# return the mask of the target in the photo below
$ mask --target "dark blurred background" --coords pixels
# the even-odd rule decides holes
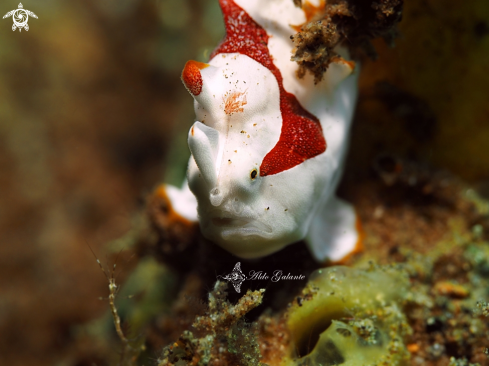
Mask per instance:
[[[2,19],[0,26],[0,365],[90,365],[84,355],[96,354],[97,342],[89,337],[82,340],[76,335],[76,327],[100,316],[107,311],[107,304],[96,299],[106,294],[106,282],[86,244],[105,259],[104,244],[123,236],[132,227],[134,214],[140,210],[145,196],[161,181],[180,184],[189,154],[185,143],[187,131],[193,121],[192,99],[180,82],[180,72],[187,59],[206,60],[224,32],[217,0],[52,0],[40,1],[25,0],[22,5],[39,17],[29,19],[29,31],[12,31],[12,18]],[[464,5],[457,1],[435,0],[407,0],[396,47],[390,48],[381,40],[374,42],[380,58],[363,61],[359,103],[354,128],[347,176],[354,180],[367,173],[376,154],[386,152],[419,160],[450,171],[485,192],[489,176],[489,7],[487,0],[472,0]],[[2,1],[0,13],[4,14],[18,7],[17,1]]]
[[[12,18],[2,19],[0,27],[0,365],[29,365],[76,364],[79,347],[74,345],[73,326],[97,317],[108,309],[107,303],[98,301],[98,297],[107,295],[105,280],[88,248],[87,243],[105,260],[104,244],[125,234],[131,227],[133,214],[140,208],[143,196],[166,177],[170,181],[177,184],[183,176],[189,154],[185,143],[187,131],[193,120],[192,99],[181,84],[180,72],[188,58],[204,60],[224,33],[219,6],[215,1],[152,0],[146,1],[127,0],[33,1],[22,1],[24,7],[37,15],[39,19],[29,18],[29,31],[12,31]],[[18,1],[3,1],[0,5],[1,16],[18,7]]]

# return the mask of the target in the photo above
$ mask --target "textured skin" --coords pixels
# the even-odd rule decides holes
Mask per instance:
[[[292,24],[300,24],[305,21],[305,14],[288,0],[220,0],[228,35],[210,57],[209,66],[198,70],[187,64],[182,75],[183,81],[195,99],[196,122],[189,131],[189,145],[192,155],[188,169],[188,186],[196,198],[199,223],[204,235],[237,256],[251,258],[267,255],[306,237],[314,256],[319,260],[331,259],[339,260],[354,250],[358,237],[355,227],[356,220],[353,208],[332,195],[341,176],[341,170],[347,147],[347,139],[356,97],[356,76],[347,62],[332,64],[324,80],[316,85],[309,74],[301,80],[296,77],[297,65],[290,61]]]
[[[300,164],[306,160],[322,153],[326,150],[326,142],[318,118],[304,109],[293,94],[286,92],[283,86],[283,78],[281,72],[274,64],[267,46],[269,38],[266,31],[260,26],[233,1],[224,0],[220,2],[226,26],[226,37],[215,51],[211,57],[224,53],[238,53],[248,56],[270,70],[277,80],[280,93],[280,108],[282,116],[282,129],[280,139],[272,150],[265,156],[260,167],[260,177],[276,174]]]
[[[203,80],[201,75],[200,70],[209,66],[206,64],[190,60],[186,64],[182,72],[182,80],[187,89],[193,96],[197,96],[201,93],[202,89]]]

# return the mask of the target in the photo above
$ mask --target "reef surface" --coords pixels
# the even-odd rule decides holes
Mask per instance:
[[[285,316],[313,301],[305,290],[310,274],[319,269],[303,244],[296,244],[263,261],[241,263],[242,272],[281,270],[306,279],[274,282],[268,280],[244,281],[239,295],[230,284],[209,303],[218,276],[229,274],[238,261],[204,240],[195,228],[170,224],[164,201],[155,188],[162,181],[177,183],[183,178],[188,153],[184,139],[193,120],[191,102],[178,77],[187,59],[206,60],[224,32],[216,1],[183,1],[53,2],[28,7],[39,16],[28,32],[12,32],[10,20],[4,20],[0,41],[0,168],[0,234],[3,242],[0,248],[0,365],[152,365],[168,356],[170,363],[257,364],[279,365],[294,346]],[[362,222],[365,249],[344,263],[355,273],[383,273],[385,267],[408,279],[407,289],[396,302],[399,312],[399,363],[414,365],[487,365],[488,323],[489,231],[487,201],[489,194],[488,114],[489,10],[487,1],[406,0],[395,40],[388,32],[384,40],[358,41],[357,51],[362,59],[359,101],[353,128],[349,158],[340,194],[354,204]],[[330,326],[336,337],[369,336],[374,328],[384,329],[370,316],[356,321],[341,313]],[[114,302],[127,345],[117,334],[107,299],[108,284],[87,246],[88,242],[103,264],[116,264]],[[241,318],[229,322],[229,329],[198,328],[198,319],[208,321],[215,309],[236,311]],[[223,346],[221,358],[212,358],[212,344]],[[391,0],[370,11],[377,13],[387,6],[400,7]],[[306,357],[314,350],[312,342],[299,354]],[[302,54],[305,67],[310,56]],[[370,59],[374,48],[378,59]],[[250,290],[251,297],[240,300]]]

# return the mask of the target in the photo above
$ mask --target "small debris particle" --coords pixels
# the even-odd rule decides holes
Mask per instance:
[[[481,309],[482,314],[486,317],[489,317],[489,303],[481,301],[479,301],[477,302],[477,306],[480,310]]]
[[[302,306],[303,302],[303,298],[299,296],[296,298],[296,300],[298,305],[301,306]]]
[[[436,283],[434,287],[434,291],[439,295],[448,296],[454,298],[459,298],[459,299],[468,297],[470,293],[468,289],[461,285],[457,284],[447,281],[441,281]]]
[[[345,337],[350,337],[351,335],[351,331],[345,328],[338,328],[337,327],[336,332]]]
[[[414,344],[409,344],[408,343],[407,348],[410,353],[414,353],[418,352],[420,348],[418,344],[412,343]]]

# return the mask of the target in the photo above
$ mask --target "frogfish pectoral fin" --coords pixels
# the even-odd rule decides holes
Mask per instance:
[[[204,179],[209,187],[215,187],[217,182],[217,177],[216,162],[219,149],[219,132],[216,130],[198,121],[190,128],[188,139],[188,144],[192,155]]]

